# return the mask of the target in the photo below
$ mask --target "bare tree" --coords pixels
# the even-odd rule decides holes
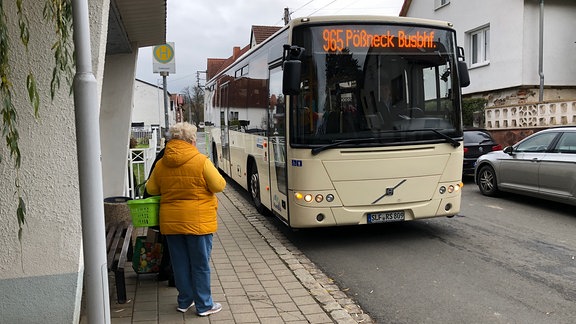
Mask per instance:
[[[204,120],[204,114],[203,110],[204,104],[204,91],[201,87],[197,86],[188,86],[182,90],[181,94],[184,98],[184,120],[192,123],[198,126],[199,122]]]

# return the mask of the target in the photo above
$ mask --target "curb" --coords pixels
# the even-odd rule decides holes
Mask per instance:
[[[339,324],[347,324],[364,323],[371,324],[375,323],[372,318],[362,310],[360,306],[341,289],[332,279],[327,277],[317,266],[302,253],[277,229],[272,226],[266,216],[259,214],[253,205],[243,197],[238,191],[245,190],[232,181],[227,181],[229,186],[234,186],[233,190],[227,189],[223,192],[238,209],[241,213],[274,250],[281,259],[290,269],[311,295],[334,321]]]

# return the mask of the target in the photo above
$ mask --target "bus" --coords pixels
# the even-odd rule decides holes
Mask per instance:
[[[263,42],[251,48],[232,63],[209,78],[205,86],[205,116],[209,125],[206,129],[208,155],[217,168],[248,191],[257,210],[261,213],[275,215],[291,228],[325,227],[407,221],[443,216],[452,217],[460,211],[463,162],[461,88],[470,84],[463,49],[457,46],[455,31],[451,23],[403,17],[373,16],[313,16],[292,20]]]

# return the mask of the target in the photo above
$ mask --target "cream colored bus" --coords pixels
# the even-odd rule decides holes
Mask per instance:
[[[212,126],[207,126],[209,155],[217,167],[249,192],[258,211],[273,213],[289,226],[295,228],[368,224],[413,220],[442,216],[454,216],[460,210],[463,157],[462,140],[461,87],[470,83],[462,49],[457,46],[455,32],[450,23],[401,17],[333,16],[295,19],[266,40],[211,77],[205,86],[205,116]]]

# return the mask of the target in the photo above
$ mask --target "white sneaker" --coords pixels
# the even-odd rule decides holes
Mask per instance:
[[[198,313],[199,316],[206,316],[217,313],[218,312],[222,310],[222,305],[219,303],[214,303],[212,308],[211,309],[204,312]]]
[[[178,311],[182,313],[186,313],[189,309],[195,305],[194,301],[193,303],[192,301],[191,305],[186,308],[182,308],[178,307],[177,310]]]

